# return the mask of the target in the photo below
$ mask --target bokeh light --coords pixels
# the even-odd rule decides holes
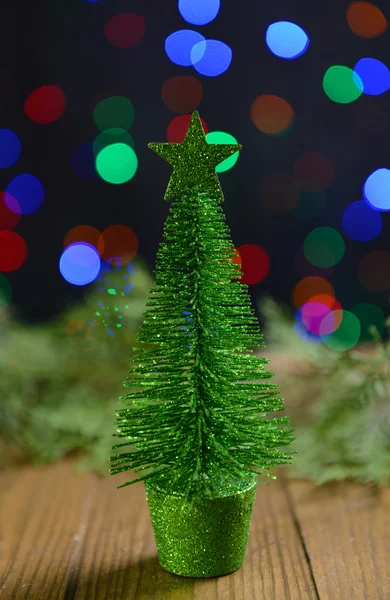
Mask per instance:
[[[272,135],[286,133],[291,127],[294,117],[294,111],[290,104],[282,98],[274,95],[265,94],[257,97],[253,103],[250,110],[251,120],[257,128],[264,133]]]
[[[232,58],[232,51],[228,45],[218,40],[208,39],[199,42],[192,47],[191,54],[191,61],[196,71],[202,75],[210,77],[215,77],[224,73],[230,66]]]
[[[175,76],[164,82],[162,89],[162,98],[167,107],[174,112],[183,113],[190,113],[198,107],[203,95],[203,87],[199,80],[191,76]]]
[[[214,20],[218,13],[220,8],[220,0],[179,0],[178,7],[180,13],[184,20],[191,24],[200,26],[209,23]]]
[[[10,195],[4,192],[0,192],[0,230],[10,230],[14,228],[19,222],[21,213],[20,206],[17,200],[13,196],[11,199]],[[14,207],[12,211],[7,204],[7,200],[10,205]]]
[[[75,174],[82,180],[91,182],[99,179],[95,164],[95,156],[93,150],[93,144],[90,142],[85,142],[76,148],[73,152],[71,158],[71,167]]]
[[[207,133],[206,137],[206,141],[211,144],[236,144],[238,143],[235,137],[228,133],[217,131],[213,132]],[[232,155],[216,166],[216,172],[223,172],[228,170],[232,168],[236,163],[239,157],[240,150]]]
[[[362,81],[358,75],[354,70],[346,66],[340,65],[333,65],[326,72],[323,79],[323,88],[326,95],[334,102],[344,104],[351,103],[361,96],[364,87]]]
[[[99,254],[95,248],[89,244],[84,242],[77,242],[67,247],[62,254],[59,263],[59,268],[61,273],[65,280],[74,285],[81,286],[88,284],[95,280],[99,273],[100,269],[100,258]]]
[[[118,258],[115,260],[112,259],[102,262],[99,276],[97,281],[99,282],[98,291],[102,292],[106,292],[111,296],[123,296],[129,294],[134,287],[134,282],[132,281],[132,277],[136,272],[133,264],[129,262],[122,264],[122,259]],[[122,277],[122,282],[120,286],[118,282],[118,277],[115,278],[115,283],[112,283],[110,276],[113,274],[118,275],[119,272]]]
[[[313,230],[306,236],[303,247],[306,258],[313,264],[319,267],[328,267],[337,264],[343,257],[345,250],[345,243],[340,233],[333,228],[329,227],[318,227]]]
[[[308,331],[318,336],[320,335],[329,335],[335,331],[341,324],[341,319],[338,314],[342,311],[333,310],[325,303],[312,299],[306,303],[299,309],[300,319]],[[327,318],[325,322],[325,317]]]
[[[230,248],[233,252],[234,253],[231,259],[231,262],[236,265],[240,265],[238,266],[242,267],[242,259],[240,254],[237,249],[234,246]]]
[[[316,294],[312,296],[311,297],[309,301],[312,302],[318,302],[324,304],[324,305],[329,307],[333,311],[337,310],[341,310],[342,307],[339,301],[334,297],[327,294]]]
[[[115,16],[106,23],[104,27],[104,33],[108,41],[114,46],[118,48],[132,48],[141,42],[145,33],[145,21],[143,17],[137,14],[131,13],[122,13]]]
[[[18,234],[12,231],[4,230],[0,232],[0,271],[5,272],[9,272],[14,271],[21,267],[27,258],[28,251],[27,246],[23,238]]]
[[[299,312],[296,316],[296,320],[294,324],[293,328],[298,337],[304,341],[309,343],[320,344],[322,343],[322,339],[318,336],[310,332],[305,326],[300,318]]]
[[[133,178],[137,170],[138,164],[138,159],[133,149],[128,145],[121,143],[117,143],[105,147],[97,156],[96,161],[96,169],[102,179],[111,184],[122,184]]]
[[[387,28],[387,20],[380,9],[370,2],[358,0],[350,3],[347,9],[346,17],[348,25],[355,34],[364,38],[373,38],[382,34]]]
[[[266,43],[271,52],[280,58],[291,59],[299,58],[307,49],[310,41],[307,35],[303,29],[294,23],[287,21],[282,21],[271,24],[266,31]]]
[[[307,152],[297,159],[294,166],[293,173],[294,177],[300,180],[300,188],[306,192],[313,193],[327,190],[331,185],[335,177],[334,169],[331,163],[327,158],[316,152]]]
[[[371,208],[364,200],[352,202],[343,213],[342,224],[345,233],[351,238],[358,241],[368,241],[373,239],[379,235],[382,229],[382,218],[379,212]]]
[[[96,248],[97,248],[100,231],[96,228],[92,226],[88,225],[78,225],[69,230],[64,239],[63,245],[64,249],[73,244],[77,242],[84,242]]]
[[[260,185],[260,201],[267,209],[273,212],[280,213],[286,212],[292,209],[296,204],[299,198],[300,191],[296,181],[292,176],[286,173],[277,172],[267,175]]]
[[[364,183],[363,190],[363,196],[365,200],[372,209],[380,211],[390,211],[390,170],[385,168],[380,168],[371,173]]]
[[[297,202],[293,210],[294,217],[302,219],[311,219],[321,215],[326,205],[326,193],[323,191],[318,192],[318,184],[310,180],[296,180],[300,190],[299,197]],[[313,189],[309,190],[311,186]]]
[[[29,214],[34,212],[39,209],[44,199],[44,188],[38,178],[28,173],[23,173],[13,178],[6,188],[6,192],[5,201],[10,210],[24,214]],[[14,202],[15,198],[18,202]]]
[[[132,229],[124,225],[111,225],[104,230],[100,235],[98,241],[98,250],[103,260],[110,261],[115,265],[123,265],[133,260],[138,250],[138,238]]]
[[[170,123],[167,130],[167,138],[170,143],[181,143],[184,139],[187,132],[188,128],[191,118],[191,113],[186,115],[181,115],[174,118]],[[208,134],[208,128],[206,123],[201,117],[201,122],[205,133]]]
[[[12,288],[10,283],[6,276],[5,276],[0,273],[0,311],[4,310],[8,305],[12,298]]]
[[[18,136],[11,130],[7,128],[2,128],[0,131],[0,168],[7,168],[11,166],[19,159],[21,152],[21,143]]]
[[[390,253],[384,250],[373,250],[365,255],[360,261],[358,265],[358,279],[363,286],[368,289],[375,292],[383,292],[390,289]]]
[[[389,123],[389,115],[385,106],[381,106],[375,96],[370,96],[364,95],[358,100],[360,101],[353,104],[348,112],[348,126],[353,130],[359,129],[365,133],[374,134],[380,133],[383,134],[388,127]]]
[[[238,247],[237,250],[240,254],[243,274],[240,280],[241,283],[251,285],[256,284],[264,280],[270,272],[271,264],[270,258],[267,252],[260,246],[253,244],[245,244]]]
[[[93,153],[96,155],[104,148],[112,144],[120,143],[125,144],[129,146],[134,149],[135,145],[132,137],[129,132],[121,128],[111,128],[101,132],[97,137],[93,143]]]
[[[312,276],[318,276],[328,278],[332,274],[334,270],[334,266],[324,268],[316,266],[309,262],[304,253],[303,246],[301,246],[298,250],[295,256],[294,261],[294,265],[295,269],[299,275],[303,277]]]
[[[320,335],[323,342],[327,347],[335,351],[346,351],[352,348],[358,343],[360,336],[361,328],[359,320],[352,312],[345,310],[337,311],[337,310],[327,314],[323,319],[320,326]],[[334,326],[334,319],[340,320],[340,324],[334,332],[329,335],[326,332]]]
[[[99,275],[97,280],[100,297],[95,311],[92,317],[94,325],[104,328],[106,333],[112,337],[121,332],[129,322],[129,303],[128,296],[134,287],[134,283],[131,278],[135,273],[134,265],[130,262],[123,266],[120,262],[105,261],[102,263]],[[115,273],[114,281],[110,276]]]
[[[111,96],[99,102],[93,110],[93,120],[98,128],[103,131],[114,128],[120,128],[126,130],[130,128],[134,120],[134,109],[132,103],[127,97],[121,96]]]
[[[331,283],[323,277],[319,276],[309,276],[302,279],[293,287],[292,298],[295,306],[299,308],[315,296],[324,295],[328,297],[335,298],[335,292]]]
[[[65,109],[66,103],[66,98],[62,89],[55,85],[46,85],[34,90],[27,98],[24,105],[24,111],[27,117],[39,124],[46,124],[53,123],[61,117]]]
[[[191,54],[193,47],[197,44],[205,40],[204,36],[197,32],[192,30],[180,30],[173,33],[166,38],[165,45],[165,51],[169,59],[175,64],[182,66],[189,66],[193,65],[193,61]]]
[[[382,335],[385,327],[385,319],[383,311],[378,305],[367,302],[362,302],[355,305],[351,308],[351,311],[359,320],[361,328],[360,341],[373,341],[375,337],[370,333],[370,329],[373,325],[381,336]]]
[[[371,58],[361,58],[356,64],[354,70],[355,72],[360,78],[363,83],[363,93],[366,94],[375,96],[383,93],[390,89],[390,71],[386,65],[377,59]]]

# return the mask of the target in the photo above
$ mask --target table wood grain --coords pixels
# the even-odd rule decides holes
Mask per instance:
[[[126,480],[126,475],[101,478],[92,473],[78,474],[72,460],[51,466],[35,468],[28,467],[0,474],[0,600],[247,600],[390,600],[390,490],[376,491],[369,487],[347,484],[327,485],[318,488],[302,480],[281,479],[258,487],[246,559],[241,569],[227,576],[209,579],[188,579],[166,573],[159,565],[143,484],[138,484],[117,491],[116,486]]]

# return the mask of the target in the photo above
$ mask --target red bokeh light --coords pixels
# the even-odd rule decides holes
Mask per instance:
[[[191,118],[191,114],[186,115],[181,115],[173,119],[170,123],[167,130],[167,138],[169,142],[174,143],[179,143],[183,141],[187,132],[188,128]],[[201,117],[201,121],[205,134],[209,133],[208,132],[208,128],[206,123]]]
[[[261,184],[260,189],[260,199],[263,205],[271,211],[280,213],[289,211],[297,204],[300,194],[299,186],[293,177],[285,173],[276,172],[268,175]]]
[[[374,38],[382,34],[387,28],[387,22],[386,18],[380,9],[370,2],[360,0],[349,3],[346,16],[347,22],[352,31],[357,35],[364,38]]]
[[[296,161],[293,174],[295,178],[300,180],[300,187],[301,189],[310,193],[316,193],[320,191],[324,191],[328,189],[332,183],[335,175],[333,166],[329,160],[320,154],[315,152],[309,152],[304,154]]]
[[[135,46],[141,42],[145,33],[145,21],[143,17],[137,14],[131,13],[122,13],[115,16],[107,22],[104,28],[104,32],[107,39],[112,45],[118,48],[130,48]]]
[[[10,230],[14,228],[20,221],[21,213],[19,202],[10,194],[5,192],[0,192],[0,230]],[[6,196],[8,204],[11,202],[13,207],[20,210],[13,211],[9,208],[6,203]]]
[[[97,248],[100,234],[100,231],[94,227],[89,225],[80,225],[72,228],[66,235],[64,239],[64,249],[70,245],[76,242],[86,242]],[[101,248],[103,242],[101,239]]]
[[[390,289],[390,253],[383,250],[374,250],[364,256],[359,263],[358,268],[358,278],[361,284],[368,289],[377,292],[383,292]]]
[[[266,278],[270,271],[271,263],[268,253],[260,246],[253,244],[246,244],[237,248],[242,262],[242,270],[243,274],[240,280],[241,283],[250,285],[258,283]]]
[[[103,260],[110,261],[115,265],[122,265],[131,261],[136,255],[138,248],[138,239],[135,233],[128,227],[124,225],[113,225],[106,228],[99,236],[97,244],[97,248]]]
[[[21,236],[15,232],[3,230],[5,231],[0,231],[0,271],[8,272],[16,270],[22,266],[26,259],[28,252],[27,245]]]
[[[294,304],[298,308],[311,300],[315,297],[322,295],[335,298],[335,292],[331,283],[325,278],[318,276],[309,276],[300,280],[294,287],[292,296]]]
[[[256,98],[251,107],[250,112],[251,120],[258,129],[264,133],[272,135],[280,134],[287,131],[292,124],[294,116],[294,110],[288,102],[282,98],[274,95],[264,94]]]
[[[317,294],[309,298],[308,302],[310,302],[315,303],[313,302],[321,303],[333,310],[342,310],[342,308],[341,304],[337,299],[330,295],[326,294]]]
[[[203,95],[203,87],[200,81],[191,76],[176,76],[169,79],[163,84],[162,91],[162,98],[167,107],[174,112],[183,113],[190,113],[198,107]]]
[[[57,85],[46,85],[35,90],[30,94],[25,102],[24,109],[25,114],[33,121],[40,124],[49,124],[59,119],[63,114],[66,104],[66,100],[64,92]]]

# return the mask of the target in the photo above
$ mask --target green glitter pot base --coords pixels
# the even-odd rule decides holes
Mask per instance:
[[[224,576],[240,568],[245,558],[252,512],[256,494],[256,479],[245,488],[232,495],[214,498],[194,497],[186,501],[182,496],[167,493],[149,482],[145,481],[146,495],[150,511],[160,565],[166,570],[176,575],[195,578]]]

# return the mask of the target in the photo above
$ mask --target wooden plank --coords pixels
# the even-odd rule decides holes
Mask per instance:
[[[99,478],[92,474],[77,475],[71,462],[45,468],[29,468],[0,476],[0,503],[2,546],[7,558],[0,563],[0,595],[3,600],[125,600],[137,599],[218,600],[223,599],[242,600],[305,600],[317,597],[297,531],[281,483],[277,481],[268,486],[259,486],[252,523],[247,558],[242,568],[235,573],[218,579],[187,579],[169,574],[159,566],[144,489],[140,484],[117,491],[115,487],[126,480],[126,474],[110,478]]]
[[[300,531],[321,600],[388,600],[390,596],[390,488],[379,491],[370,487],[348,483],[337,483],[315,488],[308,482],[291,480],[286,485],[287,493]]]
[[[0,510],[3,561],[0,565],[0,598],[7,600],[19,600],[27,598],[62,598],[72,558],[80,542],[85,520],[93,500],[93,476],[78,477],[66,463],[46,468],[28,468],[13,472],[11,476],[1,475]]]

